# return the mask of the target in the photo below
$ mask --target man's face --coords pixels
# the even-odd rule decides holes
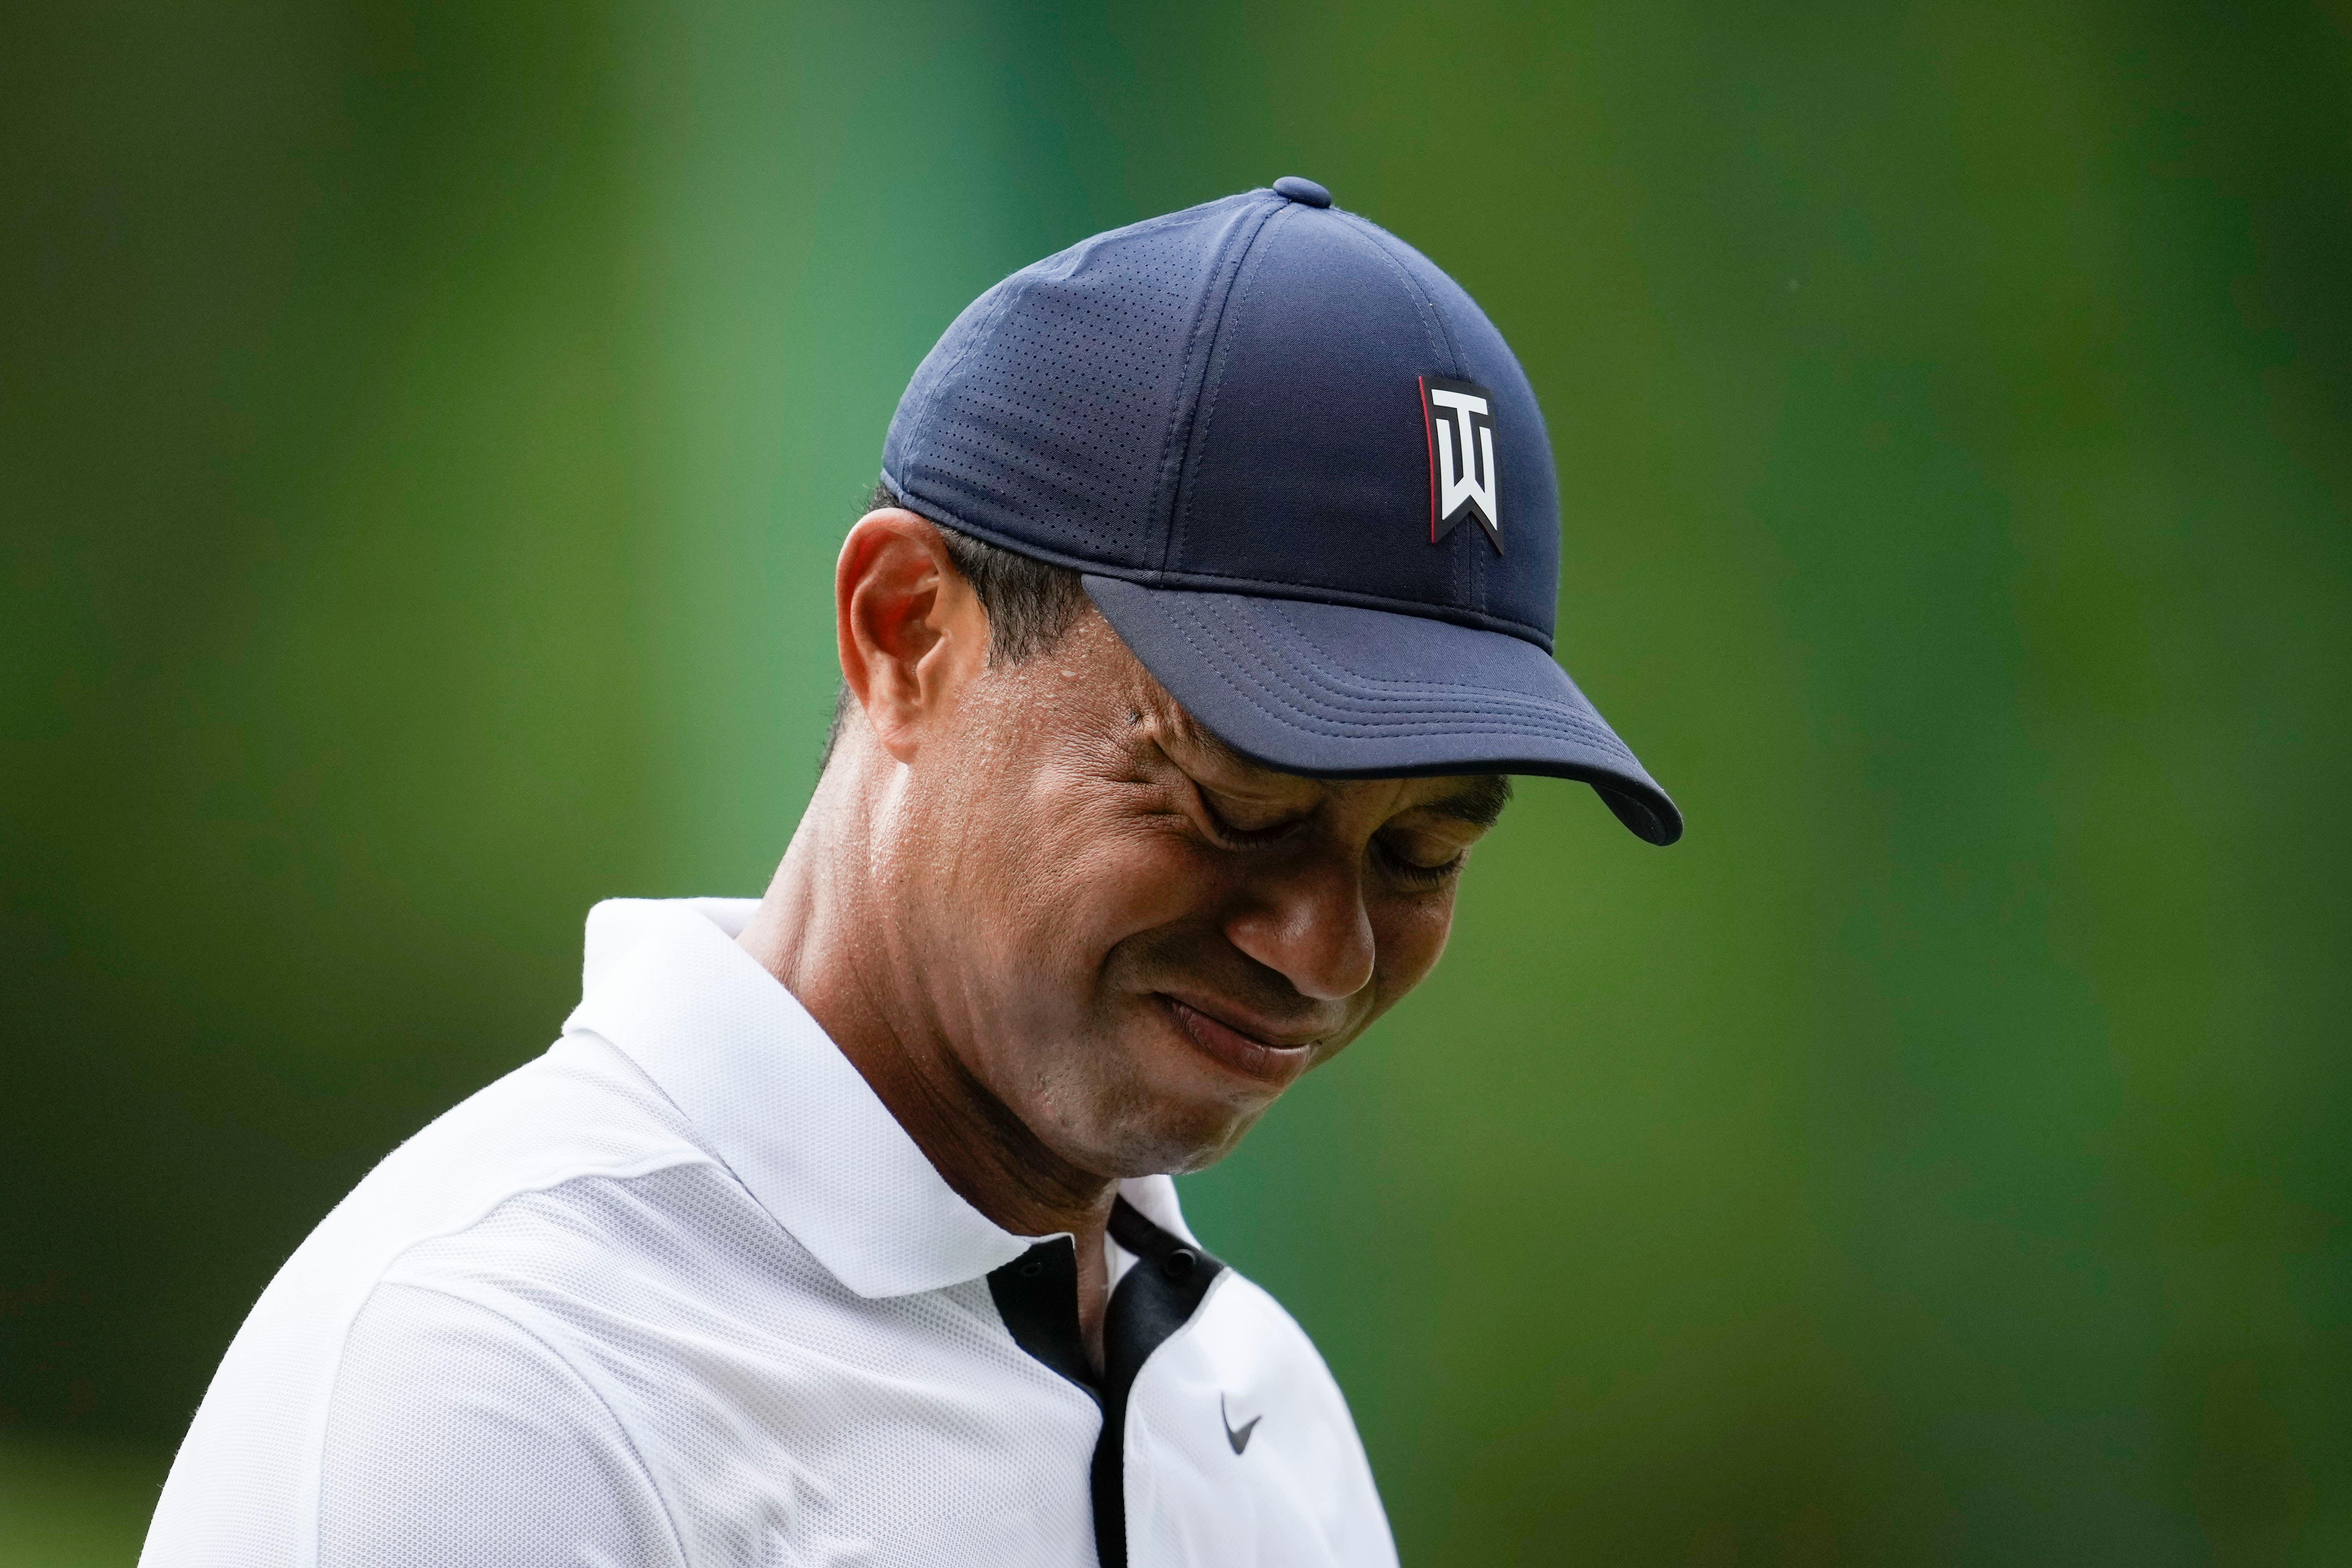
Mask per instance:
[[[921,929],[905,932],[930,1007],[966,1069],[1050,1149],[1079,1168],[1109,1177],[1200,1168],[1220,1158],[1304,1070],[1335,1055],[1430,972],[1445,944],[1462,860],[1508,795],[1496,777],[1328,782],[1276,773],[1241,759],[1196,725],[1091,611],[1053,649],[1017,665],[993,667],[970,682],[905,773],[887,814],[899,818],[877,873],[925,889],[903,902]]]

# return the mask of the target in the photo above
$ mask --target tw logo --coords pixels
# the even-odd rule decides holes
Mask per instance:
[[[1497,552],[1501,552],[1492,397],[1487,389],[1471,383],[1424,375],[1420,381],[1431,462],[1430,542],[1441,542],[1465,515],[1475,516]]]

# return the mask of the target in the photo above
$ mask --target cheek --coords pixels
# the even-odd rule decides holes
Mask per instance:
[[[1449,935],[1455,899],[1450,891],[1439,896],[1402,900],[1383,906],[1374,912],[1374,931],[1378,955],[1378,1004],[1384,1009],[1426,978],[1441,957]]]
[[[1121,817],[1073,811],[1064,819],[1070,824],[1039,856],[1037,889],[1043,916],[1055,931],[1055,967],[1075,963],[1091,977],[1101,970],[1115,949],[1130,939],[1181,922],[1214,903],[1215,889],[1198,855],[1169,833]]]
[[[1112,953],[1130,938],[1184,921],[1213,904],[1217,891],[1198,854],[1165,827],[1131,815],[1115,785],[1040,771],[987,799],[972,799],[950,877],[960,889],[951,921],[962,929],[952,936],[967,944],[976,941],[991,954],[992,1011],[1024,1016],[1032,1027],[1064,1033],[1096,1005]]]

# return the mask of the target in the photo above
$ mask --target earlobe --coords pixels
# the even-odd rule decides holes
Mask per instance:
[[[931,725],[964,674],[976,601],[952,563],[936,527],[914,512],[887,508],[861,518],[845,541],[836,567],[836,632],[843,675],[885,750],[901,763],[912,762],[923,731]],[[984,615],[979,635],[984,648]]]

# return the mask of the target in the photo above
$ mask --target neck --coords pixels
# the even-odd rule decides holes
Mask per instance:
[[[878,777],[870,751],[837,759],[827,770],[765,895],[739,942],[807,1008],[952,1188],[993,1223],[1018,1236],[1074,1235],[1081,1261],[1098,1260],[1117,1182],[1077,1167],[1051,1150],[975,1075],[942,1025],[906,935],[923,927],[902,906],[919,889],[891,838],[895,763]]]

